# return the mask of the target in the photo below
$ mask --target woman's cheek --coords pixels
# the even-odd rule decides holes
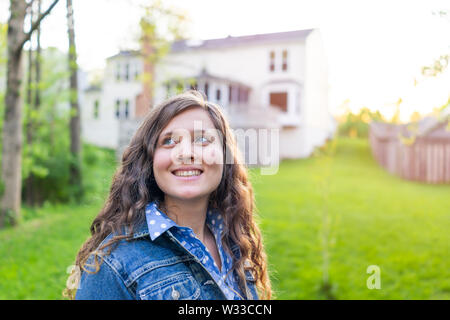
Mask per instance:
[[[172,162],[171,157],[170,149],[160,149],[155,153],[154,158],[154,170],[162,173],[162,171],[168,170]]]
[[[218,164],[223,164],[223,155],[221,149],[218,148],[220,147],[213,146],[206,148],[203,152],[203,162],[209,165]]]

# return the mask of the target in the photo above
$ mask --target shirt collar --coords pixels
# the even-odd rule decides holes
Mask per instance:
[[[209,228],[213,233],[216,238],[216,239],[220,239],[221,234],[224,228],[224,222],[223,217],[218,210],[212,209],[209,208],[207,212],[206,221],[206,223]]]
[[[172,220],[158,208],[158,201],[153,201],[147,205],[145,210],[146,216],[146,220],[150,237],[152,241],[154,240],[173,226],[176,226],[176,223]]]
[[[149,235],[152,241],[153,241],[161,235],[168,230],[173,227],[177,228],[181,228],[171,219],[163,212],[159,209],[157,200],[151,202],[146,206],[145,211],[146,221]],[[223,230],[224,226],[223,218],[221,214],[216,210],[208,207],[206,218],[206,224],[218,239],[220,239],[220,235]]]

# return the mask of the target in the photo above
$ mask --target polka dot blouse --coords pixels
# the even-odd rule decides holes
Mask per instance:
[[[223,217],[215,210],[208,208],[206,219],[206,224],[215,237],[217,247],[221,261],[221,271],[219,269],[207,247],[198,239],[191,228],[179,226],[158,208],[158,201],[153,201],[146,206],[146,217],[150,238],[154,240],[164,233],[169,231],[187,251],[196,257],[201,263],[212,277],[224,294],[229,300],[238,300],[242,299],[234,273],[227,274],[232,266],[232,259],[223,248],[221,240],[221,234],[224,228]]]

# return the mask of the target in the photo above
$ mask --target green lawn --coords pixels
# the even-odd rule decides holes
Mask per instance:
[[[273,287],[278,299],[325,299],[325,295],[319,290],[323,274],[323,243],[329,243],[329,274],[333,296],[338,299],[450,299],[450,190],[450,186],[434,186],[404,181],[385,172],[373,161],[366,140],[339,139],[334,157],[319,156],[308,159],[282,161],[277,175],[261,176],[258,169],[251,169],[251,179],[254,186],[262,230],[269,259]],[[66,270],[73,262],[76,253],[87,236],[90,223],[100,208],[109,186],[114,168],[112,153],[107,153],[103,160],[86,173],[92,191],[86,205],[50,205],[39,210],[24,209],[25,221],[17,228],[0,231],[0,299],[60,299],[67,276]],[[365,283],[370,275],[365,272],[370,264],[379,266],[381,273],[381,289],[369,290]],[[324,235],[329,234],[328,241],[324,242]]]
[[[390,175],[377,165],[373,159],[367,141],[340,139],[337,144],[335,157],[328,159],[322,157],[283,162],[276,176],[259,176],[254,172],[253,181],[269,258],[273,273],[273,286],[280,299],[320,299],[326,297],[319,292],[322,276],[322,250],[321,234],[328,229],[334,242],[329,251],[330,257],[329,273],[334,295],[337,299],[450,299],[450,186],[434,186],[405,181]],[[381,272],[381,289],[368,290],[366,283],[369,276],[366,272],[368,265],[378,265]],[[324,224],[324,211],[331,221]]]

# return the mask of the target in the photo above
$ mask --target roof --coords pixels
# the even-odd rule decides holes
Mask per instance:
[[[142,53],[138,50],[123,50],[116,54],[107,58],[107,60],[116,58],[121,57],[125,57],[138,56]]]
[[[210,73],[204,68],[203,68],[200,73],[194,76],[183,78],[184,80],[191,79],[201,80],[208,81],[210,80],[219,82],[223,82],[234,85],[238,85],[239,87],[247,89],[251,89],[251,86],[248,85],[237,80],[236,80],[229,78],[217,76]],[[178,78],[173,78],[175,79],[171,79],[168,81],[175,81],[181,80]]]
[[[276,84],[294,84],[298,86],[302,86],[302,83],[294,79],[290,78],[283,78],[279,79],[271,79],[263,83],[262,86],[266,86]]]
[[[204,40],[191,40],[193,39],[180,40],[173,42],[171,46],[171,52],[179,52],[187,50],[206,49],[213,49],[231,47],[242,45],[253,44],[271,43],[289,40],[301,40],[306,38],[314,29],[306,29],[302,30],[299,30],[283,32],[238,36],[236,37],[230,36],[223,38]],[[107,60],[122,57],[129,57],[138,56],[141,54],[140,50],[121,50],[120,52],[107,58]]]
[[[245,88],[250,89],[251,87],[239,81],[228,78],[216,76],[211,74],[204,68],[201,71],[195,78],[199,79],[212,80],[221,81],[229,83],[234,83],[232,84],[238,85]]]
[[[450,139],[450,132],[447,128],[448,124],[450,121],[450,115],[445,115],[441,117],[431,116],[425,117],[416,123],[413,123],[397,125],[388,123],[376,122],[372,122],[370,125],[372,131],[378,138],[387,139],[397,139],[400,133],[404,138],[409,138],[413,136],[427,138],[437,138]]]
[[[171,51],[174,52],[197,49],[213,49],[231,47],[250,44],[257,44],[290,40],[305,39],[314,29],[304,29],[306,30],[301,30],[282,32],[250,35],[233,37],[232,35],[225,38],[212,39],[203,41],[183,40],[176,41],[172,44]]]

